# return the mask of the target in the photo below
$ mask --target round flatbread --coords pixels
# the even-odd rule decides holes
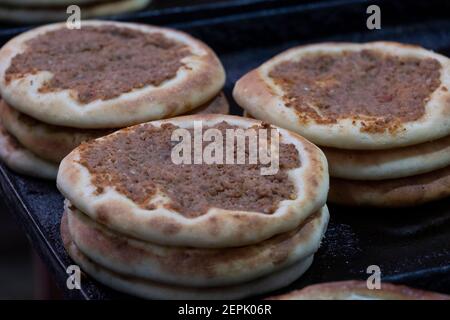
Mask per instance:
[[[4,101],[0,101],[0,118],[8,132],[12,134],[23,146],[31,151],[39,157],[58,164],[62,159],[83,142],[103,136],[113,132],[115,130],[101,129],[80,129],[51,125],[35,119],[24,114],[7,105]],[[210,113],[223,114],[227,114],[229,109],[228,103],[223,93],[221,93],[212,100],[190,112],[193,114],[206,114]]]
[[[224,83],[225,75],[222,65],[212,50],[203,43],[184,33],[170,29],[129,23],[102,21],[83,21],[81,30],[70,30],[62,23],[49,25],[26,32],[8,42],[0,51],[0,90],[3,99],[17,110],[46,123],[63,126],[94,129],[123,127],[155,119],[165,118],[185,113],[209,101],[219,93]]]
[[[442,294],[411,288],[406,286],[381,282],[381,289],[368,289],[366,281],[359,281],[351,280],[345,281],[324,283],[308,286],[300,290],[296,290],[285,294],[269,298],[269,300],[449,300],[450,296]]]
[[[47,179],[55,179],[57,175],[58,165],[39,158],[19,144],[19,142],[12,136],[8,133],[0,122],[0,159],[11,169],[16,172],[35,177]]]
[[[328,160],[330,176],[338,178],[353,180],[380,180],[400,178],[422,174],[446,167],[450,165],[450,135],[434,141],[407,147],[383,150],[348,150],[325,147],[321,148]]]
[[[442,169],[415,176],[396,179],[376,181],[368,181],[348,180],[335,178],[331,178],[330,182],[329,201],[334,203],[353,206],[401,207],[404,206],[413,206],[440,199],[450,196],[450,166]]]
[[[122,275],[94,262],[82,253],[73,242],[68,231],[67,220],[63,216],[61,223],[61,234],[64,246],[71,258],[87,273],[98,281],[119,291],[140,297],[150,299],[171,299],[175,300],[196,299],[240,299],[253,295],[257,295],[272,291],[288,285],[300,277],[310,266],[313,260],[313,255],[288,267],[265,277],[256,279],[245,283],[229,286],[209,288],[193,288],[182,286],[176,286],[164,284],[144,279],[127,276]]]
[[[70,5],[78,5],[81,10],[81,19],[119,14],[139,10],[145,8],[150,2],[150,0],[115,0],[105,1],[101,0],[99,1],[70,1],[69,4],[58,3],[53,3],[53,6],[44,7],[44,3],[40,4],[24,4],[4,5],[0,4],[0,19],[5,22],[25,24],[32,24],[49,22],[62,21],[66,20],[71,14],[67,13],[67,7]]]
[[[61,163],[57,184],[59,189],[72,204],[95,220],[118,232],[154,243],[165,245],[202,247],[226,247],[247,245],[260,242],[273,236],[294,229],[306,218],[325,204],[328,188],[328,171],[325,157],[319,149],[305,139],[286,130],[272,127],[259,121],[234,116],[212,115],[193,115],[152,122],[117,131],[110,135],[82,145],[67,156]],[[266,167],[260,162],[249,164],[249,158],[244,158],[246,164],[235,164],[237,148],[250,150],[250,155],[255,149],[239,146],[234,138],[235,134],[242,137],[249,136],[252,130],[246,131],[242,129],[253,129],[254,134],[261,134],[257,140],[265,142],[264,133],[272,139],[279,138],[279,153],[273,150],[273,156]],[[222,158],[217,148],[217,164],[201,161],[202,150],[205,156],[212,146],[225,145],[227,139],[231,140],[229,149],[222,152]],[[193,144],[197,146],[200,162],[195,155],[188,165],[178,160],[174,164],[174,154],[191,154]],[[218,144],[211,144],[200,140],[192,141],[194,126],[197,134],[208,136]],[[176,144],[171,140],[180,134],[186,136]],[[227,162],[232,164],[223,164],[225,155],[231,151],[231,157]],[[271,166],[272,172],[265,171]],[[180,147],[188,145],[187,150]],[[189,164],[194,161],[201,164]]]
[[[446,57],[424,49],[420,47],[391,42],[374,42],[363,44],[337,43],[327,43],[296,47],[280,54],[244,76],[236,84],[233,95],[238,104],[247,110],[254,117],[299,133],[317,145],[346,149],[384,149],[408,146],[441,138],[450,135],[450,60]]]
[[[329,218],[328,209],[325,207],[310,217],[294,230],[274,237],[257,244],[235,248],[203,249],[184,247],[161,246],[130,238],[112,231],[97,223],[66,202],[65,213],[68,219],[70,237],[83,254],[93,261],[117,273],[174,285],[193,287],[207,287],[226,286],[246,282],[278,271],[310,256],[316,252],[327,227]]]

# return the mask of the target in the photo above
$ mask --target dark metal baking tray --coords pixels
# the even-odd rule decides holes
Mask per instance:
[[[369,2],[380,5],[382,14],[382,30],[370,31],[365,27],[367,1],[328,1],[312,2],[279,1],[261,6],[261,1],[254,1],[255,6],[239,12],[234,9],[240,2],[232,1],[228,10],[224,4],[207,9],[214,13],[203,15],[198,12],[193,20],[188,16],[181,20],[165,23],[163,16],[156,22],[184,30],[198,37],[213,47],[223,62],[227,72],[226,93],[231,102],[231,91],[236,80],[245,73],[284,49],[297,45],[325,41],[353,41],[392,40],[417,44],[450,56],[450,1],[387,1]],[[383,280],[446,293],[450,293],[450,198],[419,207],[400,209],[367,209],[330,206],[331,220],[325,238],[312,266],[305,275],[293,284],[275,293],[280,293],[314,283],[350,279],[367,279],[366,268],[370,265],[377,265],[381,268]],[[53,183],[17,175],[0,164],[0,176],[1,196],[12,214],[18,219],[33,245],[47,264],[66,297],[81,299],[112,299],[130,297],[108,288],[87,277],[82,279],[82,290],[67,290],[65,285],[67,276],[65,269],[71,263],[62,246],[59,231],[60,219],[63,207],[63,198],[57,191]],[[131,21],[156,23],[143,14],[127,17]],[[14,30],[1,32],[2,42],[14,35]],[[232,113],[240,114],[241,110],[233,102]],[[250,1],[240,1],[247,5]]]

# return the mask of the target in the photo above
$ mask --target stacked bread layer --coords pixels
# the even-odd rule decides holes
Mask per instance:
[[[328,160],[331,179],[329,201],[345,205],[390,207],[413,206],[450,196],[450,123],[449,119],[450,85],[450,60],[446,57],[416,46],[390,42],[374,42],[362,44],[342,43],[325,43],[293,48],[276,56],[242,77],[236,84],[233,94],[235,99],[245,110],[246,115],[295,131],[322,148]]]
[[[0,51],[0,92],[3,99],[0,103],[0,112],[2,148],[0,152],[1,159],[17,172],[46,179],[55,179],[60,161],[72,150],[82,143],[108,134],[118,129],[154,119],[162,119],[184,114],[210,113],[227,114],[229,110],[228,102],[221,91],[224,84],[225,75],[222,65],[211,49],[201,42],[185,34],[169,29],[126,23],[91,21],[84,21],[84,29],[65,31],[65,24],[53,24],[34,29],[16,37],[6,44]],[[102,63],[131,64],[121,56],[127,54],[127,49],[120,47],[121,54],[104,52],[82,35],[90,32],[101,38],[102,32],[113,40],[117,39],[126,43],[133,33],[156,37],[155,52],[168,55],[170,60],[171,48],[161,53],[158,42],[174,43],[174,50],[181,45],[191,51],[183,56],[183,62],[173,76],[158,86],[144,86],[138,83],[138,87],[116,92],[113,97],[102,97],[100,93],[111,88],[99,87],[89,92],[89,85],[79,82],[72,89],[70,85],[64,89],[57,88],[44,92],[52,78],[58,77],[58,72],[67,72],[70,76],[67,81],[74,86],[72,81],[74,69],[80,69],[77,76],[89,83],[89,77],[102,77]],[[45,69],[38,72],[28,71],[23,74],[19,71],[11,77],[10,70],[25,63],[17,64],[16,60],[26,53],[33,58],[33,45],[41,46],[42,37],[62,31],[68,32],[67,37],[74,37],[77,43],[74,49],[58,51],[58,38],[43,39],[49,42],[48,56],[36,57],[37,63],[55,58],[52,52],[57,50],[59,61],[52,63],[58,71],[53,74]],[[84,61],[79,61],[73,65],[73,59],[85,59],[83,46],[97,52],[90,57],[92,65],[96,65],[100,70],[96,73],[89,73],[89,68],[83,67]],[[97,94],[98,98],[91,101],[80,101],[79,87],[91,94]],[[123,80],[107,79],[104,84],[113,88],[119,87]],[[128,75],[129,71],[125,68],[117,72],[122,75]],[[148,73],[158,73],[157,68],[149,67]],[[155,57],[149,56],[146,61],[150,66]],[[142,36],[142,41],[151,41]],[[71,39],[66,39],[69,47]],[[160,64],[165,62],[162,58]],[[108,34],[109,27],[112,31]]]
[[[346,150],[330,148],[322,148],[329,162],[331,180],[330,187],[329,200],[336,203],[347,205],[364,205],[386,207],[412,206],[447,197],[450,195],[450,136],[441,139],[397,149],[377,150]]]

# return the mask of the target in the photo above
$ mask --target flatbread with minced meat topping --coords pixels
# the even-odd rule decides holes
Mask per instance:
[[[151,120],[166,118],[186,113],[198,107],[215,97],[223,87],[225,75],[222,65],[212,50],[202,42],[184,33],[170,29],[129,23],[102,21],[83,21],[82,29],[67,30],[65,23],[48,25],[31,30],[16,37],[0,49],[0,90],[3,99],[17,110],[43,122],[55,125],[90,129],[123,127]]]
[[[413,145],[438,139],[450,135],[450,60],[446,57],[424,49],[420,47],[391,42],[375,42],[363,44],[330,43],[302,46],[285,51],[244,76],[236,84],[233,95],[238,104],[248,111],[254,117],[299,133],[317,145],[346,149],[385,149]]]
[[[275,235],[294,229],[307,217],[325,204],[328,188],[328,172],[326,158],[319,149],[305,139],[284,129],[274,128],[259,121],[234,116],[212,115],[193,115],[151,122],[120,130],[112,134],[81,145],[67,156],[61,163],[57,181],[58,188],[73,205],[96,221],[129,236],[159,244],[201,247],[226,247],[247,245],[265,240]],[[170,140],[174,129],[183,128],[192,131],[196,121],[202,121],[204,129],[213,128],[224,131],[228,129],[269,128],[276,130],[280,134],[279,155],[279,171],[274,175],[261,175],[262,164],[195,164],[175,165],[171,158],[173,144]]]

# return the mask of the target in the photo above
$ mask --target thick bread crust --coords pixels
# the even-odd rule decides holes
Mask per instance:
[[[373,42],[362,44],[340,43],[326,43],[296,47],[280,54],[271,59],[258,68],[244,75],[236,84],[233,95],[238,104],[248,111],[255,118],[269,122],[281,127],[297,132],[318,145],[346,149],[384,149],[408,146],[441,138],[450,135],[450,60],[446,57],[424,49],[420,47],[392,42]],[[420,119],[402,124],[402,128],[392,133],[388,130],[380,133],[362,132],[362,128],[373,120],[366,119],[362,120],[348,118],[339,120],[334,124],[320,124],[311,119],[305,119],[305,115],[297,113],[293,108],[286,107],[283,98],[283,91],[268,75],[273,66],[283,61],[300,59],[302,55],[323,52],[332,53],[347,50],[361,50],[364,49],[373,49],[400,56],[411,56],[421,58],[434,58],[442,64],[441,77],[441,84],[433,93],[425,106],[425,113]]]
[[[3,21],[15,23],[44,23],[54,21],[63,21],[67,19],[68,15],[66,11],[68,5],[75,4],[81,6],[81,17],[84,19],[94,17],[118,14],[142,9],[148,5],[151,0],[123,0],[107,1],[103,0],[99,1],[90,1],[85,0],[79,1],[58,1],[61,3],[59,4],[52,1],[53,7],[45,7],[43,2],[37,6],[33,3],[33,7],[26,7],[24,2],[22,5],[14,3],[14,6],[0,6],[0,19]],[[68,2],[68,4],[63,4],[63,2]]]
[[[444,198],[450,196],[450,166],[442,169],[415,176],[396,179],[377,181],[362,181],[331,178],[330,183],[329,201],[334,203],[352,206],[398,207],[413,206]]]
[[[189,46],[193,54],[181,59],[186,66],[179,69],[175,78],[165,82],[158,87],[148,86],[125,93],[116,98],[105,100],[96,100],[87,104],[80,104],[70,90],[63,90],[45,93],[40,93],[39,89],[45,81],[51,78],[51,72],[39,72],[33,75],[27,75],[23,78],[13,80],[7,84],[5,80],[5,73],[11,62],[12,58],[26,49],[26,41],[46,32],[66,27],[64,23],[60,23],[43,26],[24,33],[8,42],[0,51],[0,89],[3,99],[17,110],[44,122],[56,125],[81,128],[119,128],[151,120],[166,118],[185,113],[211,100],[224,87],[225,75],[222,65],[212,50],[202,42],[184,33],[170,29],[130,23],[123,23],[107,21],[83,21],[82,26],[110,26],[124,27],[151,33],[160,32],[170,39],[181,42]]]
[[[269,300],[450,300],[450,296],[442,294],[411,288],[406,286],[387,283],[381,283],[381,289],[368,290],[366,281],[359,281],[351,280],[345,281],[324,283],[308,286],[300,290],[296,290],[285,294],[269,298]]]
[[[30,176],[52,180],[56,179],[58,168],[57,164],[49,162],[38,157],[20,145],[15,139],[15,138],[8,133],[0,122],[0,160],[4,162],[10,169],[16,172]]]
[[[129,294],[148,299],[172,299],[176,300],[195,299],[209,300],[216,299],[239,299],[254,295],[266,293],[288,285],[300,277],[310,266],[313,260],[313,255],[288,267],[265,277],[260,278],[247,282],[229,286],[209,288],[195,288],[183,286],[174,286],[134,277],[126,276],[113,271],[92,261],[80,251],[71,239],[67,224],[67,220],[64,215],[61,224],[61,235],[65,249],[73,260],[87,273],[100,282],[115,289]]]
[[[0,103],[0,118],[8,132],[12,134],[24,147],[30,150],[36,155],[41,158],[56,163],[58,163],[74,149],[83,142],[103,136],[112,132],[114,130],[100,129],[80,129],[51,125],[37,120],[17,111],[2,100]],[[206,114],[210,113],[223,114],[228,114],[229,106],[224,94],[220,94],[207,103],[191,111],[192,114]]]
[[[169,284],[196,287],[210,287],[230,285],[249,281],[280,270],[315,253],[319,247],[322,238],[326,230],[329,218],[328,210],[325,206],[317,213],[313,215],[293,231],[279,235],[254,245],[235,248],[203,249],[180,247],[161,246],[127,237],[111,231],[97,223],[75,208],[71,209],[70,204],[66,203],[65,213],[68,219],[70,236],[80,251],[95,262],[121,274],[138,277]]]
[[[433,141],[407,147],[383,150],[348,150],[325,147],[321,148],[328,160],[330,176],[338,178],[353,180],[380,180],[400,178],[421,174],[443,168],[450,165],[450,134],[449,136]]]
[[[58,188],[72,204],[95,220],[102,223],[111,229],[140,239],[164,245],[203,247],[226,247],[247,245],[259,242],[280,233],[286,232],[295,228],[310,215],[325,205],[328,189],[328,171],[326,159],[322,151],[302,137],[283,129],[278,129],[282,142],[291,143],[298,149],[301,167],[290,170],[288,174],[296,189],[296,199],[282,201],[274,214],[266,214],[255,212],[226,210],[218,208],[210,208],[206,214],[195,218],[188,218],[161,205],[154,210],[145,210],[112,188],[108,188],[100,195],[96,195],[88,170],[78,162],[79,152],[76,148],[61,163],[57,181]],[[248,128],[254,125],[261,125],[260,121],[233,116],[213,115],[193,115],[152,122],[154,126],[170,123],[186,128],[191,128],[196,120],[201,121],[205,127],[224,122],[243,128]],[[134,130],[132,127],[124,130]]]
[[[58,163],[69,153],[83,142],[109,134],[113,130],[99,130],[79,129],[50,125],[20,113],[8,105],[4,101],[0,101],[0,119],[4,124],[5,128],[26,148],[30,150],[39,157],[51,162]]]

